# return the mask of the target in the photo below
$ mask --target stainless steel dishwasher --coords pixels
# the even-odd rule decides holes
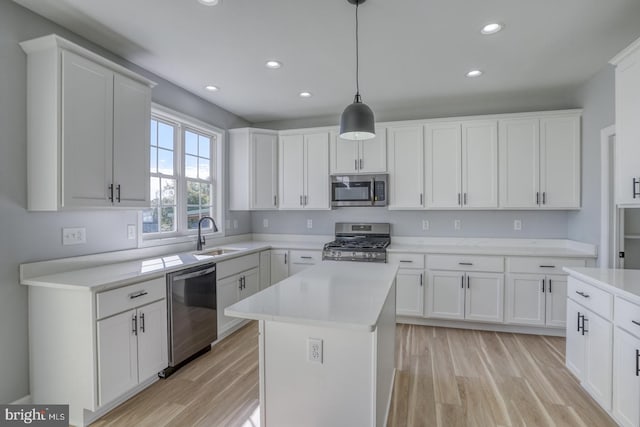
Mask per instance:
[[[169,350],[169,367],[159,374],[162,378],[170,375],[177,369],[203,353],[210,350],[210,346],[217,338],[216,275],[216,263],[210,263],[167,274]]]

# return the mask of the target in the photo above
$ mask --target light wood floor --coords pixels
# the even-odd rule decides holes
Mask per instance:
[[[431,426],[592,426],[605,427],[616,425],[581,388],[564,366],[564,339],[560,338],[406,325],[398,325],[396,339],[397,369],[388,427]],[[216,346],[208,353],[181,369],[168,379],[159,381],[91,425],[96,427],[127,426],[234,426],[253,427],[259,425],[257,323],[252,322]]]

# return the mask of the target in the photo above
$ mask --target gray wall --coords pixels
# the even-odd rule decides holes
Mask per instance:
[[[578,94],[578,99],[584,110],[582,120],[582,210],[569,213],[568,222],[568,235],[570,239],[600,245],[600,184],[601,180],[600,155],[600,131],[615,123],[615,72],[613,66],[607,65],[582,87]]]
[[[129,64],[47,20],[7,0],[0,0],[0,239],[0,403],[10,402],[29,394],[27,322],[27,289],[18,284],[18,265],[26,262],[133,248],[136,242],[126,238],[126,224],[136,224],[138,215],[133,211],[98,211],[67,213],[35,213],[26,211],[26,56],[17,43],[54,32],[125,65]],[[225,129],[248,125],[242,119],[183,90],[157,76],[132,66],[159,84],[153,91],[154,101]],[[87,245],[61,246],[61,228],[72,226],[87,227]],[[230,219],[238,219],[239,227],[228,234],[250,231],[250,215],[246,213],[232,213]]]

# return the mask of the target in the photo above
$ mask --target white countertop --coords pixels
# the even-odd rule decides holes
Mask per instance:
[[[621,296],[640,305],[640,270],[620,269],[590,268],[563,268],[569,275],[619,296]]]
[[[276,321],[310,325],[360,329],[371,331],[375,330],[382,308],[397,274],[398,266],[393,264],[324,261],[284,280],[225,309],[224,313],[228,316],[250,319]]]

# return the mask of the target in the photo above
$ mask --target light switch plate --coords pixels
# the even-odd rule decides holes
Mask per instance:
[[[269,226],[269,220],[266,218],[264,218],[263,221],[263,226],[264,228],[268,228]]]
[[[73,228],[62,228],[62,241],[63,245],[67,245],[84,244],[86,243],[86,228],[82,227],[77,227]]]

